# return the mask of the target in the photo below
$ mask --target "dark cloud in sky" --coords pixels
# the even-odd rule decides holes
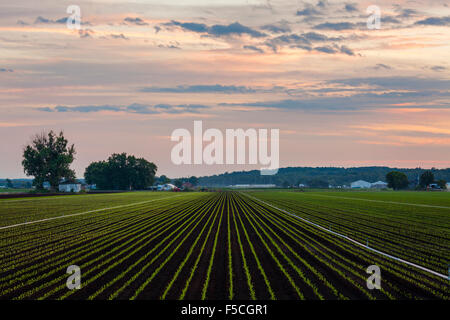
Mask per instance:
[[[435,79],[414,77],[370,77],[368,78],[359,78],[341,79],[331,80],[326,83],[331,84],[337,84],[358,87],[368,85],[382,89],[395,90],[420,91],[425,90],[440,90],[449,91],[450,85],[450,80]]]
[[[303,5],[305,6],[301,9],[298,9],[296,13],[297,16],[311,17],[312,16],[322,15],[328,6],[328,1],[324,0],[320,0],[314,5],[307,3]]]
[[[345,11],[350,12],[357,12],[359,11],[357,7],[357,4],[355,3],[346,3],[344,7]]]
[[[379,63],[381,64],[377,64],[374,68],[374,69],[379,70],[383,69],[385,70],[389,70],[393,69],[389,66],[385,64]]]
[[[67,17],[62,18],[60,19],[54,20],[45,18],[41,16],[37,17],[34,23],[37,24],[63,24],[67,22]]]
[[[263,51],[262,49],[255,46],[249,45],[244,45],[243,48],[247,50],[256,51],[254,52],[264,53],[264,49]]]
[[[96,106],[74,106],[70,107],[64,106],[57,106],[52,108],[48,107],[38,108],[39,111],[48,112],[71,112],[88,113],[106,111],[117,112],[121,112],[143,114],[152,114],[169,113],[173,114],[188,113],[198,113],[200,110],[209,109],[210,107],[204,105],[194,104],[173,105],[163,104],[153,105],[155,106],[134,103],[130,105],[126,106],[98,105]]]
[[[321,52],[331,54],[337,53],[338,51],[334,48],[330,46],[324,46],[322,47],[316,47],[315,50]]]
[[[281,23],[277,24],[268,24],[261,27],[260,29],[268,31],[274,33],[286,33],[291,31],[291,29],[287,23]]]
[[[311,45],[311,41],[302,35],[294,34],[288,34],[284,35],[278,36],[277,37],[270,39],[265,42],[266,45],[273,49],[274,53],[275,52],[277,51],[279,46],[290,45],[307,45],[307,46]]]
[[[419,13],[418,11],[414,9],[407,9],[409,8],[400,9],[400,8],[396,11],[399,11],[399,15],[398,13],[397,17],[402,18],[408,18],[413,17],[418,15]]]
[[[437,109],[450,109],[447,102],[450,96],[450,80],[443,80],[431,78],[396,77],[369,77],[367,78],[356,78],[333,80],[323,82],[320,89],[313,89],[287,90],[291,96],[298,96],[298,98],[270,101],[265,101],[238,103],[220,103],[219,106],[235,106],[262,107],[285,110],[302,110],[310,112],[361,110],[384,108],[414,108]],[[346,92],[346,96],[328,94]],[[334,47],[322,50],[331,52]],[[402,103],[407,103],[403,107]]]
[[[446,16],[448,17],[431,17],[421,20],[418,21],[414,24],[419,25],[438,26],[450,26],[450,16]]]
[[[184,30],[193,32],[202,33],[217,37],[226,36],[247,34],[254,38],[265,37],[265,34],[236,22],[232,23],[228,25],[223,25],[215,24],[217,25],[208,26],[202,23],[195,23],[191,22],[183,23],[176,21],[172,20],[171,22],[162,24],[165,26],[176,26],[181,28]]]
[[[256,107],[261,108],[261,107],[273,109],[294,110],[314,111],[335,110],[356,110],[358,107],[352,104],[350,99],[338,99],[335,97],[333,98],[303,99],[291,99],[272,101],[266,101],[247,103],[223,103],[219,105],[224,106],[235,106]],[[340,102],[337,100],[348,100],[344,102]]]
[[[343,22],[333,23],[327,22],[325,23],[319,24],[315,26],[314,25],[314,29],[321,30],[333,30],[337,31],[354,29],[358,26],[357,25],[353,23],[347,22]]]
[[[328,1],[326,0],[320,0],[317,2],[317,6],[323,9],[327,7],[328,5]]]
[[[175,105],[177,106],[169,105],[157,105],[153,108],[157,109],[162,109],[167,113],[177,114],[184,113],[198,113],[202,110],[209,109],[210,107],[208,106],[196,104],[185,104],[181,105]]]
[[[41,111],[52,112],[74,112],[87,113],[91,112],[108,111],[121,111],[121,108],[119,107],[107,105],[101,105],[97,106],[76,106],[72,107],[62,106],[57,106],[53,108],[46,107],[44,108],[39,108],[37,109]]]
[[[353,50],[348,47],[344,45],[342,45],[339,49],[341,53],[351,56],[354,56],[355,54]]]
[[[298,10],[296,13],[297,16],[311,16],[320,15],[321,13],[321,12],[312,6],[308,5],[310,6],[308,6],[301,10]]]
[[[231,86],[215,84],[217,85],[198,85],[186,86],[168,87],[162,88],[164,87],[151,87],[141,88],[140,92],[165,93],[224,93],[228,94],[235,93],[233,94],[240,93],[253,93],[257,90],[247,87],[243,86],[239,86],[229,85]]]
[[[341,41],[345,39],[342,37],[329,37],[323,34],[315,32],[307,32],[309,33],[297,34],[287,34],[275,37],[266,41],[265,45],[271,48],[275,52],[277,52],[279,48],[284,46],[288,46],[292,48],[300,48],[311,52],[313,43],[320,42],[332,42]],[[347,54],[351,53],[345,47],[343,51],[339,48],[331,49],[325,46],[321,46],[316,50],[322,52],[329,53],[333,53],[342,52]]]
[[[381,22],[384,23],[400,24],[402,22],[396,18],[392,16],[386,15],[385,15],[381,17]]]
[[[219,106],[239,106],[264,108],[284,110],[288,111],[293,110],[301,110],[309,112],[344,111],[360,111],[372,109],[393,108],[407,108],[450,109],[448,105],[441,104],[429,105],[429,98],[434,95],[433,93],[413,92],[391,92],[389,93],[358,93],[345,97],[339,96],[321,97],[310,97],[302,99],[289,99],[273,101],[265,101],[246,103],[220,103]],[[418,99],[427,104],[421,104],[404,106],[400,106],[399,103],[404,102],[417,101]]]
[[[14,72],[14,70],[9,68],[0,68],[0,72],[10,72],[8,73]]]
[[[112,34],[109,36],[113,39],[118,39],[129,40],[129,38],[125,36],[125,35],[121,33],[122,34]]]
[[[443,66],[434,66],[430,68],[432,70],[437,72],[441,72],[447,70],[447,68]]]
[[[136,25],[140,26],[144,26],[149,24],[142,19],[138,17],[132,18],[134,17],[127,17],[124,19],[124,23],[125,22]]]
[[[192,32],[205,33],[208,31],[208,27],[206,24],[189,22],[185,23],[183,23],[176,21],[172,20],[171,22],[165,23],[162,25],[169,26],[176,26],[180,27],[185,30],[192,31]]]
[[[68,17],[64,17],[59,19],[51,19],[40,16],[39,16],[35,19],[34,24],[66,24],[68,19]],[[80,23],[83,25],[91,25],[91,23],[82,19],[82,20]],[[21,20],[20,20],[16,23],[23,25],[28,25],[27,23]]]
[[[247,34],[251,36],[256,38],[265,36],[266,35],[258,31],[252,29],[248,27],[244,26],[237,22],[231,24],[227,25],[214,25],[210,27],[208,33],[212,35],[217,36],[238,35]]]
[[[306,33],[303,33],[302,36],[306,39],[307,39],[313,42],[334,41],[339,41],[343,39],[342,37],[329,37],[323,34],[318,33],[314,32],[310,32]]]
[[[89,38],[92,36],[90,35],[96,33],[92,30],[90,29],[81,29],[78,31],[80,38]]]
[[[157,46],[160,48],[173,49],[180,49],[182,48],[178,46],[180,45],[175,44],[171,44],[163,45],[165,44],[161,44]]]
[[[354,56],[355,54],[351,49],[345,46],[342,46],[335,45],[331,46],[323,46],[314,48],[315,51],[318,51],[323,53],[332,54],[342,53],[350,56]]]

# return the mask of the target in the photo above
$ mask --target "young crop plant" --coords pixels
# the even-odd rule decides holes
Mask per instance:
[[[211,274],[213,267],[214,258],[216,253],[217,243],[221,225],[222,221],[223,211],[222,201],[220,204],[221,212],[217,229],[214,240],[212,252],[209,263],[205,281],[203,286],[202,291],[201,299],[205,301],[206,297],[208,286],[210,282]]]

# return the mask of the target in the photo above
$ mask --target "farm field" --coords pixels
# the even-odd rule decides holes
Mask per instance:
[[[365,200],[369,200],[387,202],[396,202],[414,204],[419,204],[437,206],[445,206],[450,208],[450,192],[434,192],[412,191],[365,191],[351,190],[347,191],[343,190],[341,191],[319,191],[311,193],[310,195],[346,198],[351,198]]]
[[[382,203],[342,200],[297,193],[264,191],[266,192],[164,193],[149,192],[40,199],[25,199],[13,202],[0,201],[0,221],[4,227],[20,224],[14,227],[0,229],[0,299],[449,299],[448,280],[374,253],[315,227],[256,199],[260,199],[312,220],[324,222],[325,215],[341,228],[361,235],[370,234],[374,243],[402,257],[414,259],[408,252],[416,250],[417,260],[446,275],[439,262],[449,259],[449,210],[440,208],[408,207],[380,207]],[[382,272],[382,290],[369,290],[366,285],[366,267],[377,264]],[[81,290],[68,290],[66,268],[71,265],[78,265],[81,270]],[[338,214],[342,215],[343,222],[338,224]],[[369,230],[375,226],[379,229],[373,233]],[[401,246],[411,248],[403,253]],[[44,220],[70,214],[63,218]],[[20,223],[42,220],[32,224]],[[104,208],[110,209],[89,212]]]
[[[448,264],[450,260],[450,207],[444,207],[450,198],[450,194],[443,192],[435,193],[427,192],[361,192],[256,192],[250,193],[259,199],[266,201],[280,208],[363,243],[368,243],[373,248],[390,253],[396,256],[429,268],[443,274],[448,274]]]
[[[60,216],[105,208],[109,208],[147,201],[153,201],[154,199],[174,197],[179,196],[179,194],[173,193],[141,192],[127,192],[125,193],[101,194],[67,195],[68,196],[55,196],[32,198],[10,199],[0,199],[0,227],[38,220]]]
[[[4,194],[17,193],[24,193],[32,191],[32,189],[1,189],[0,187],[0,194]]]

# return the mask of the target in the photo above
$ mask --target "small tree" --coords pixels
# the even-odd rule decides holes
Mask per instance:
[[[14,188],[14,186],[11,180],[10,179],[6,179],[6,184],[7,188]]]
[[[421,187],[426,187],[430,184],[434,182],[434,174],[430,171],[425,171],[420,177],[419,183]]]
[[[447,184],[446,180],[441,179],[436,182],[442,189],[447,189],[446,182]]]
[[[158,180],[159,183],[162,184],[166,184],[171,182],[171,180],[165,175],[161,175]]]
[[[176,181],[175,179],[174,185],[179,188],[182,188],[183,184],[183,181],[179,179],[177,179]]]
[[[396,171],[391,171],[393,172],[389,172],[386,176],[386,179],[388,183],[388,187],[395,189],[393,190],[398,190],[407,188],[409,183],[407,177],[404,173]]]
[[[188,182],[192,184],[193,186],[197,186],[198,184],[198,178],[195,176],[191,176],[188,180]]]
[[[29,176],[34,176],[34,184],[37,189],[43,189],[43,182],[48,181],[52,189],[56,189],[63,177],[68,180],[75,179],[75,172],[69,168],[74,159],[75,151],[74,145],[69,146],[68,141],[64,136],[62,130],[57,136],[52,130],[51,132],[38,134],[34,137],[30,145],[26,146],[23,151],[23,159],[22,164],[24,168],[24,172]]]

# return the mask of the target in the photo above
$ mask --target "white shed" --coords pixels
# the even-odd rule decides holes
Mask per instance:
[[[378,181],[376,182],[375,182],[371,184],[371,188],[380,189],[384,189],[388,188],[388,183],[382,181]]]
[[[72,181],[65,181],[67,182],[62,182],[59,186],[59,191],[62,192],[80,192],[82,187],[81,183],[76,182]]]
[[[362,180],[359,180],[351,183],[351,188],[370,188],[372,184],[366,181]]]
[[[165,184],[162,189],[164,191],[170,191],[176,189],[176,186],[172,184]]]

